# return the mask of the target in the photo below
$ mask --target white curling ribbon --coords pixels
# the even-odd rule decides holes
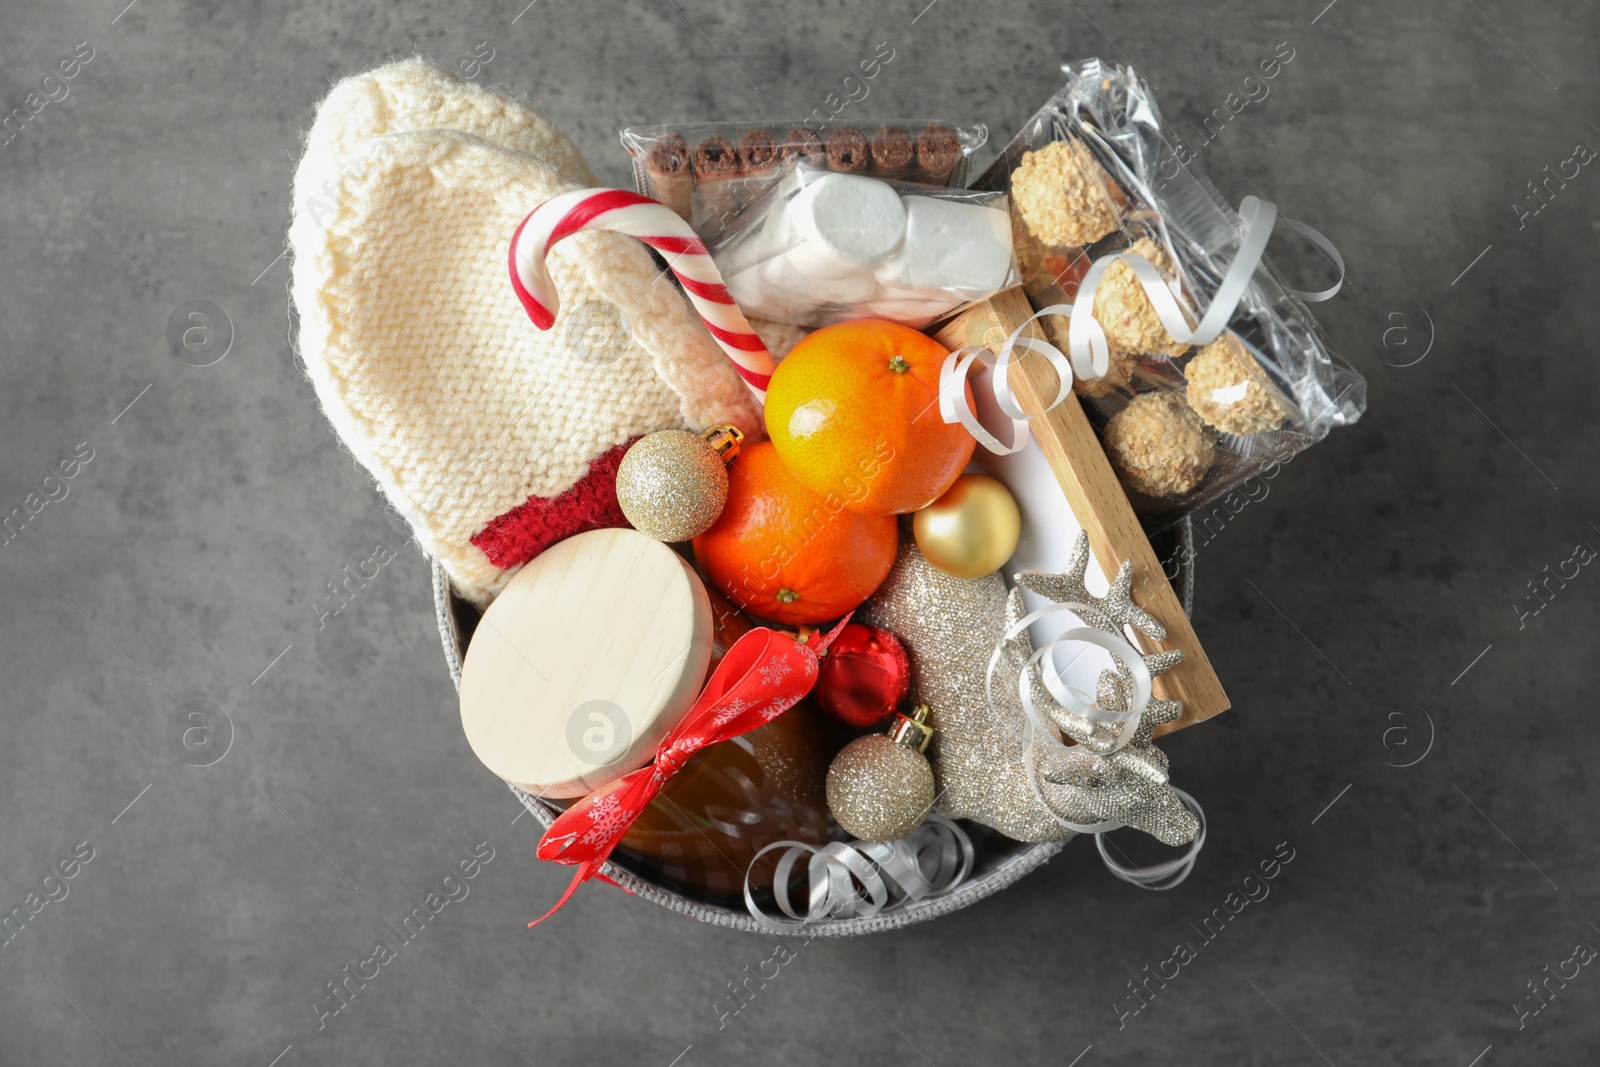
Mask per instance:
[[[990,452],[1004,456],[1020,450],[1029,439],[1027,421],[1033,417],[1022,411],[1007,383],[1007,370],[1018,346],[1042,353],[1056,370],[1060,384],[1056,398],[1043,409],[1046,413],[1062,402],[1071,388],[1072,375],[1087,380],[1103,377],[1109,369],[1110,351],[1105,332],[1092,313],[1097,287],[1112,263],[1123,262],[1133,271],[1164,328],[1178,344],[1205,346],[1226,330],[1249,286],[1279,220],[1306,237],[1332,260],[1340,275],[1331,287],[1316,291],[1290,290],[1307,303],[1329,300],[1341,290],[1345,275],[1344,259],[1332,242],[1314,228],[1290,219],[1280,219],[1273,203],[1254,196],[1244,197],[1238,213],[1243,228],[1239,250],[1225,272],[1207,309],[1193,329],[1167,279],[1143,255],[1129,251],[1107,254],[1094,262],[1082,279],[1073,304],[1054,304],[1031,315],[1006,339],[994,361],[993,390],[998,406],[1013,422],[1013,444],[1004,446],[980,424],[966,401],[963,384],[974,361],[989,365],[983,346],[969,346],[949,355],[941,368],[939,404],[943,422],[961,424]],[[1069,356],[1045,340],[1020,336],[1027,325],[1047,314],[1067,316]]]
[[[1336,267],[1338,271],[1338,277],[1330,287],[1322,290],[1308,291],[1291,288],[1291,292],[1304,302],[1323,302],[1331,299],[1341,291],[1345,276],[1345,266],[1343,258],[1335,245],[1324,235],[1312,227],[1291,219],[1284,218],[1280,220],[1298,232],[1325,254]]]
[[[776,906],[786,919],[769,914],[756,903],[747,868],[743,893],[749,913],[768,930],[781,931],[799,925],[832,920],[873,917],[903,906],[943,895],[963,884],[975,863],[975,850],[967,833],[945,815],[929,814],[925,822],[905,838],[892,842],[833,842],[820,848],[797,841],[779,841],[762,848],[751,861],[751,868],[770,852],[781,851],[775,870],[773,889]],[[798,862],[807,856],[805,906],[798,906],[788,890]]]
[[[1050,362],[1058,377],[1058,393],[1043,410],[1049,411],[1062,402],[1071,391],[1075,368],[1058,348],[1041,339],[1022,336],[1024,328],[1046,314],[1070,314],[1072,305],[1050,305],[1034,313],[1014,330],[1001,345],[998,355],[981,345],[966,346],[948,355],[941,366],[939,390],[939,408],[942,420],[947,424],[960,423],[989,451],[998,455],[1013,454],[1025,446],[1029,439],[1028,421],[1031,417],[1022,408],[1009,384],[1008,374],[1018,346],[1036,351]],[[997,405],[1013,424],[1012,444],[1006,447],[980,423],[966,399],[964,385],[975,363],[993,369],[991,384]],[[1076,368],[1076,377],[1099,377],[1109,364],[1102,364],[1097,371],[1091,366]]]
[[[1185,881],[1194,868],[1205,843],[1207,832],[1207,820],[1203,809],[1195,798],[1183,790],[1173,786],[1172,790],[1183,804],[1196,816],[1199,827],[1195,837],[1186,848],[1184,853],[1169,860],[1143,867],[1129,866],[1113,860],[1106,847],[1103,831],[1096,833],[1096,847],[1106,868],[1116,877],[1137,887],[1153,891],[1165,891],[1175,888]]]
[[[1142,715],[1152,696],[1152,678],[1141,654],[1123,637],[1090,627],[1068,629],[1034,652],[1018,675],[1018,695],[1035,736],[1047,739],[1046,744],[1064,750],[1070,748],[1059,740],[1054,728],[1036,705],[1029,682],[1032,667],[1046,661],[1057,645],[1070,641],[1092,644],[1106,651],[1127,668],[1134,684],[1127,711],[1110,712],[1089,701],[1054,675],[1055,687],[1046,680],[1046,686],[1067,711],[1094,722],[1122,726],[1111,753],[1126,747],[1136,732]],[[1096,610],[1091,606],[1068,601],[1049,605],[1031,613],[1009,627],[991,655],[986,675],[986,696],[991,707],[995,705],[993,679],[1003,653],[1003,645],[1018,636],[1035,622],[1051,614],[1063,611],[1079,612]]]
[[[1004,445],[980,423],[966,399],[965,381],[974,363],[988,365],[988,348],[973,345],[964,347],[948,355],[941,366],[938,399],[941,418],[947,424],[959,423],[988,451],[997,455],[1009,455],[1021,450],[1029,441],[1029,431],[1026,419],[1013,416],[1012,444]]]

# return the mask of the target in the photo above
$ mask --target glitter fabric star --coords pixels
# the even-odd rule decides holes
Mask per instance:
[[[927,754],[935,775],[938,813],[982,823],[1015,840],[1032,842],[1062,840],[1073,836],[1038,795],[1026,765],[1028,724],[1017,694],[1017,675],[1003,661],[996,670],[994,705],[986,699],[986,672],[998,638],[1005,632],[1006,584],[998,572],[974,580],[958,579],[934,568],[909,541],[902,546],[891,574],[854,617],[858,621],[889,630],[903,642],[912,666],[912,690],[917,701],[929,704],[935,735]],[[1047,791],[1058,787],[1040,782]]]

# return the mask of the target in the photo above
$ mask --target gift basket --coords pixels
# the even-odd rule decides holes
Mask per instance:
[[[969,190],[959,186],[984,129],[925,119],[850,127],[801,122],[626,129],[637,190],[601,189],[577,149],[536,113],[416,60],[345,79],[320,106],[296,180],[293,289],[303,361],[329,419],[431,556],[440,633],[468,744],[545,828],[537,855],[576,868],[565,897],[596,876],[686,915],[729,928],[842,936],[902,926],[958,909],[1003,888],[1086,834],[1112,874],[1142,889],[1171,889],[1191,871],[1206,838],[1201,805],[1174,785],[1158,738],[1226,710],[1229,702],[1189,620],[1194,560],[1185,511],[1361,414],[1361,380],[1333,354],[1303,301],[1262,256],[1275,212],[1251,197],[1238,216],[1162,139],[1160,114],[1134,72],[1093,59],[1066,67],[1068,82]],[[1104,835],[1127,826],[1174,848],[1167,862],[1134,867]]]

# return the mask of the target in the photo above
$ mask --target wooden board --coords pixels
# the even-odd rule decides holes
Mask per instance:
[[[580,797],[651,760],[662,737],[685,715],[703,684],[711,652],[713,616],[705,588],[684,560],[669,547],[631,529],[603,529],[576,535],[555,545],[526,565],[489,606],[477,628],[463,665],[460,694],[463,729],[474,752],[497,775],[538,795]]]
[[[1217,714],[1229,708],[1228,698],[1075,394],[1050,411],[1039,415],[1060,386],[1054,369],[1038,353],[1027,352],[1013,363],[1009,381],[1022,408],[1032,416],[1029,425],[1090,543],[1093,554],[1106,575],[1114,575],[1122,560],[1132,560],[1134,600],[1164,624],[1168,635],[1162,643],[1140,638],[1144,653],[1181,647],[1183,662],[1153,680],[1156,696],[1183,702],[1182,718],[1155,731],[1160,736]],[[1034,313],[1023,290],[1015,287],[970,308],[935,332],[934,336],[952,350],[968,345],[983,345],[996,352],[1005,338]],[[1030,336],[1046,339],[1035,322],[1028,327]]]

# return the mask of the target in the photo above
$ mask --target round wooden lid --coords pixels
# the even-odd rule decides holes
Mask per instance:
[[[474,752],[494,774],[531,792],[557,798],[582,796],[650,761],[660,740],[687,712],[702,686],[711,653],[712,617],[706,590],[687,563],[668,546],[630,529],[604,529],[576,535],[553,546],[525,566],[490,605],[474,633],[463,667],[460,694],[463,729]]]

